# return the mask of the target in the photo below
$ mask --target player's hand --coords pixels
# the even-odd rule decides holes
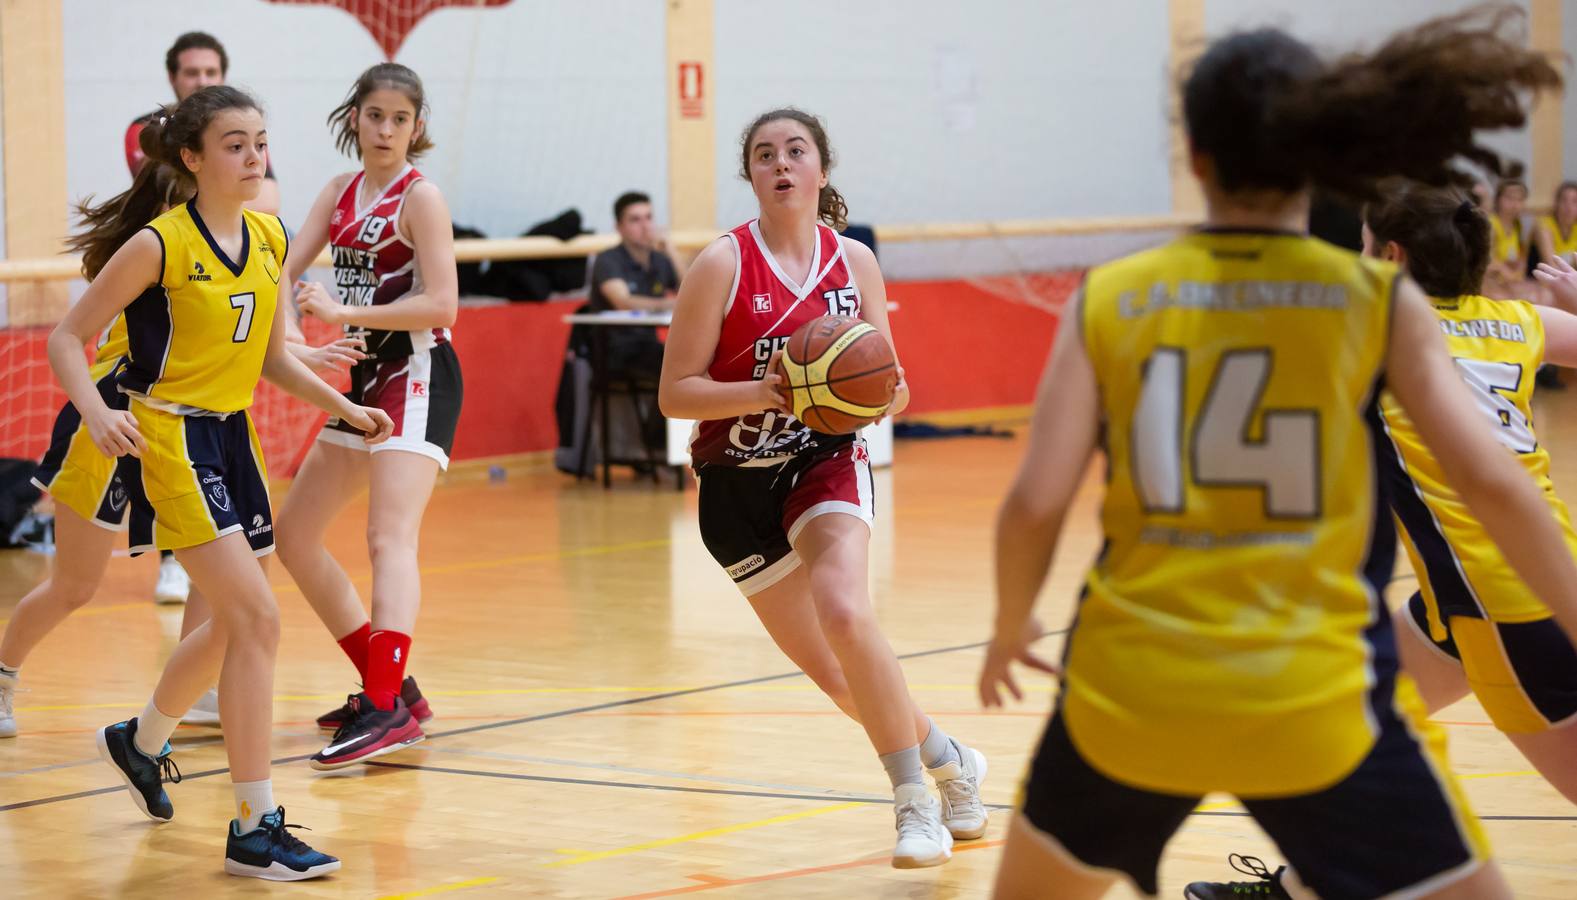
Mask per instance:
[[[1568,305],[1577,305],[1577,271],[1563,256],[1557,255],[1549,262],[1540,262],[1534,272],[1535,278],[1549,287],[1554,294]]]
[[[147,445],[140,433],[135,417],[131,412],[104,407],[83,416],[95,446],[107,457],[116,458],[126,455],[142,458],[147,450]]]
[[[1060,675],[1060,669],[1055,665],[1042,659],[1031,650],[1032,646],[1045,632],[1036,618],[1029,617],[1017,633],[1005,635],[999,632],[990,643],[979,680],[979,693],[982,704],[988,709],[1002,706],[1001,688],[1005,686],[1016,700],[1023,700],[1022,691],[1015,680],[1012,665],[1015,661],[1052,675]]]
[[[305,347],[298,356],[315,372],[327,373],[345,370],[366,359],[365,338],[358,336],[344,337],[319,347]]]
[[[343,325],[345,308],[321,283],[315,282],[297,281],[296,304],[302,314],[312,316],[331,325]]]
[[[782,350],[773,353],[766,366],[766,373],[758,383],[761,395],[762,409],[792,412],[792,407],[787,386],[783,377],[779,372],[779,361],[782,355]]]
[[[365,441],[369,446],[383,442],[391,436],[394,425],[387,413],[375,407],[356,406],[353,413],[342,417],[345,422],[363,432]]]
[[[893,409],[901,395],[908,390],[905,374],[905,371],[902,366],[897,366],[896,370],[897,378],[893,393],[893,398],[889,403],[884,412],[873,424],[879,424],[891,417]]]

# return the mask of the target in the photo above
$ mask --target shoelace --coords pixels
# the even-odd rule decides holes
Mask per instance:
[[[280,807],[277,816],[281,824],[276,827],[270,828],[271,839],[283,849],[289,852],[314,852],[311,847],[290,833],[287,829],[313,830],[306,826],[284,822],[284,808]]]
[[[338,743],[353,732],[361,715],[358,697],[354,694],[347,697],[347,701],[342,710],[345,715],[340,725],[336,730],[331,743]]]
[[[928,825],[924,807],[916,802],[912,801],[896,806],[897,830],[900,838],[912,835],[928,836],[931,829]]]
[[[13,686],[0,688],[0,716],[10,717],[14,715],[14,694],[24,689]]]
[[[1231,890],[1234,895],[1238,894],[1264,896],[1276,896],[1276,881],[1275,876],[1261,859],[1255,857],[1233,853],[1229,855],[1229,863],[1235,871],[1247,875],[1254,876],[1257,880],[1253,882],[1233,882],[1223,885]]]
[[[960,813],[969,814],[983,813],[983,809],[976,786],[966,777],[943,781],[939,785],[949,819],[955,817]]]
[[[179,784],[182,780],[182,775],[174,759],[172,754],[167,753],[162,756],[158,757],[156,761],[159,767],[162,778],[172,784]]]

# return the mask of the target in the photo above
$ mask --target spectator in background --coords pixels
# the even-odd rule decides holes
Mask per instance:
[[[1492,229],[1491,259],[1485,281],[1484,294],[1499,299],[1536,299],[1528,295],[1525,286],[1531,283],[1528,278],[1528,241],[1522,218],[1528,192],[1525,182],[1514,176],[1500,181],[1496,187],[1489,212]]]
[[[652,312],[672,312],[681,274],[680,268],[655,224],[650,197],[640,192],[626,192],[614,204],[616,226],[621,238],[620,245],[597,255],[593,264],[589,292],[590,311],[624,310]],[[608,336],[608,371],[614,375],[648,377],[655,380],[661,371],[663,350],[654,329],[622,327],[610,329]]]
[[[225,83],[228,67],[228,56],[222,44],[212,35],[198,30],[181,34],[166,53],[167,74],[178,103],[201,88]],[[145,160],[139,145],[139,136],[143,128],[158,112],[137,117],[127,128],[124,139],[124,149],[130,174],[135,177]],[[255,211],[276,214],[279,208],[279,189],[270,165],[265,158],[265,176],[258,197],[247,206]]]
[[[1535,242],[1541,261],[1552,262],[1557,256],[1570,263],[1577,257],[1577,182],[1565,181],[1556,188],[1551,216],[1540,217],[1535,232]]]

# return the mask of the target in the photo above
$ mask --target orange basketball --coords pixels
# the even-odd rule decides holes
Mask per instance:
[[[892,402],[898,378],[894,353],[887,339],[871,325],[856,317],[824,316],[803,324],[793,334],[779,359],[778,372],[783,378],[791,401],[793,415],[814,430],[829,434],[847,434],[882,417]]]

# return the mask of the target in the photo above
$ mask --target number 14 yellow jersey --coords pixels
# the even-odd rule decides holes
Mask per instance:
[[[1301,794],[1334,784],[1361,762],[1376,738],[1372,703],[1389,703],[1396,658],[1380,593],[1394,557],[1394,533],[1380,499],[1370,412],[1383,368],[1397,268],[1295,233],[1205,230],[1090,271],[1084,287],[1078,322],[1098,382],[1109,471],[1102,515],[1106,544],[1090,575],[1069,643],[1062,701],[1068,729],[1081,754],[1108,777],[1148,790],[1186,794],[1222,791],[1253,797]]]

